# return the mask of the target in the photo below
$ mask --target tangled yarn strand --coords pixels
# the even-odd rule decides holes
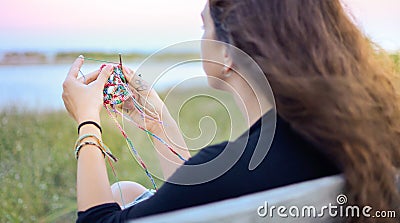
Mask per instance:
[[[138,103],[132,92],[130,90],[127,84],[127,81],[122,71],[122,67],[119,65],[114,67],[113,73],[111,74],[104,87],[103,93],[104,101],[104,105],[109,115],[113,120],[127,143],[130,153],[132,157],[137,159],[147,176],[150,180],[155,190],[157,190],[156,184],[145,163],[134,146],[132,140],[129,138],[124,129],[119,123],[112,113],[119,115],[123,118],[134,124],[138,128],[142,130],[165,145],[170,151],[182,160],[187,161],[178,153],[167,143],[161,138],[156,135],[145,128],[139,125],[128,117],[119,111],[116,107],[117,105],[121,104],[129,99],[132,99],[135,109],[141,114],[142,118],[147,118],[162,123],[162,121],[146,114],[146,112],[159,118],[159,115],[147,109]],[[103,66],[99,69],[103,69],[105,65],[101,65]]]

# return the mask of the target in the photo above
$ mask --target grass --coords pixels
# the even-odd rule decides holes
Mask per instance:
[[[30,222],[42,220],[47,214],[62,211],[72,212],[75,208],[75,167],[74,162],[70,154],[72,149],[71,140],[77,136],[74,131],[75,125],[65,113],[61,112],[57,112],[44,114],[26,113],[21,113],[14,110],[0,112],[0,119],[1,125],[0,132],[1,152],[0,165],[1,171],[0,176],[2,188],[0,195],[2,198],[0,210],[0,222]],[[73,221],[72,215],[64,216],[64,221]],[[52,221],[56,219],[48,219]]]
[[[77,137],[76,125],[66,112],[62,111],[44,112],[39,113],[15,108],[0,111],[0,177],[2,188],[0,192],[0,222],[74,222],[76,218],[76,163],[73,153],[73,145]],[[214,123],[206,120],[199,122],[202,117],[208,116],[213,118],[218,129],[211,143],[217,143],[229,138],[231,126],[228,121],[230,117],[224,118],[229,114],[221,104],[210,98],[199,97],[183,105],[179,120],[184,133],[190,137],[195,137],[204,129],[214,128]],[[104,141],[112,150],[115,155],[119,158],[119,162],[115,165],[120,180],[131,180],[139,182],[150,188],[151,184],[137,163],[130,157],[124,140],[110,118],[104,112],[102,119]],[[143,158],[153,172],[159,174],[158,163],[149,138],[143,133],[125,123],[128,132]],[[232,97],[217,91],[213,92],[207,92],[223,101],[227,106],[233,108],[232,119],[237,120],[234,124],[233,129],[240,129],[234,134],[238,135],[245,127],[241,125],[243,121],[238,110],[234,109]],[[189,93],[181,92],[171,99],[167,98],[167,103],[173,114]],[[110,172],[110,182],[116,181]],[[189,140],[188,145],[200,144]],[[162,183],[158,180],[158,186]],[[209,142],[208,138],[204,141]]]

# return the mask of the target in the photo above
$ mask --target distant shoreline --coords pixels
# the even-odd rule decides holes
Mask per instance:
[[[0,55],[0,66],[36,65],[57,64],[68,64],[72,62],[76,57],[82,54],[86,57],[91,58],[114,62],[119,62],[118,55],[114,53],[100,52],[61,52],[49,54],[37,52],[7,52]],[[175,59],[182,58],[182,59],[189,58],[197,57],[198,59],[199,55],[193,52],[179,52],[175,53],[166,53],[157,55],[155,59],[161,61],[165,61],[169,60],[173,58]],[[123,61],[128,62],[135,62],[142,61],[152,54],[138,53],[127,53],[123,55]]]
[[[77,57],[81,54],[88,58],[92,58],[106,61],[117,62],[119,61],[118,54],[114,53],[104,52],[66,52],[46,53],[38,52],[29,51],[25,52],[8,52],[0,53],[0,66],[11,66],[34,65],[41,65],[64,64],[70,64]],[[180,59],[184,60],[190,58],[200,58],[199,54],[194,52],[187,51],[183,52],[178,52],[174,53],[170,52],[161,54],[157,54],[156,56],[152,57],[152,60],[159,61],[168,61],[172,59]],[[123,61],[128,63],[141,62],[149,56],[153,54],[149,53],[140,53],[133,52],[129,53],[123,53]],[[388,52],[396,64],[398,67],[400,63],[400,51],[395,52]],[[92,61],[86,61],[89,63]]]

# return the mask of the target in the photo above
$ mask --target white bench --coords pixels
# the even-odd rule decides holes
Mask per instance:
[[[184,223],[211,222],[255,223],[262,222],[343,222],[338,218],[331,218],[328,211],[325,208],[323,217],[308,217],[313,214],[311,207],[315,207],[317,216],[321,211],[321,207],[331,204],[338,206],[337,202],[337,198],[342,192],[344,185],[344,179],[340,174],[334,176],[326,177],[270,190],[256,193],[222,201],[203,205],[143,218],[132,221],[132,223],[156,223],[160,222],[167,223],[186,222]],[[261,215],[265,213],[265,209],[259,206],[265,206],[265,202],[268,202],[268,210],[273,206],[277,207],[273,211],[268,213],[266,217],[260,217],[258,213],[258,208]],[[286,207],[286,211],[280,212],[282,216],[286,213],[288,217],[280,217],[277,210],[280,205]],[[296,212],[296,207],[298,208],[300,217],[292,217]],[[292,206],[292,215],[288,212]],[[273,213],[272,218],[270,213]]]

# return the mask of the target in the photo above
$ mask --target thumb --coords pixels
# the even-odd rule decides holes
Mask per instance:
[[[104,87],[105,84],[110,76],[113,72],[114,68],[112,65],[106,65],[101,71],[96,81],[95,82],[96,85],[101,85],[99,86]]]
[[[70,78],[75,80],[77,77],[81,67],[82,67],[82,66],[84,62],[84,58],[81,54],[74,62],[71,67],[68,73],[67,78]]]

